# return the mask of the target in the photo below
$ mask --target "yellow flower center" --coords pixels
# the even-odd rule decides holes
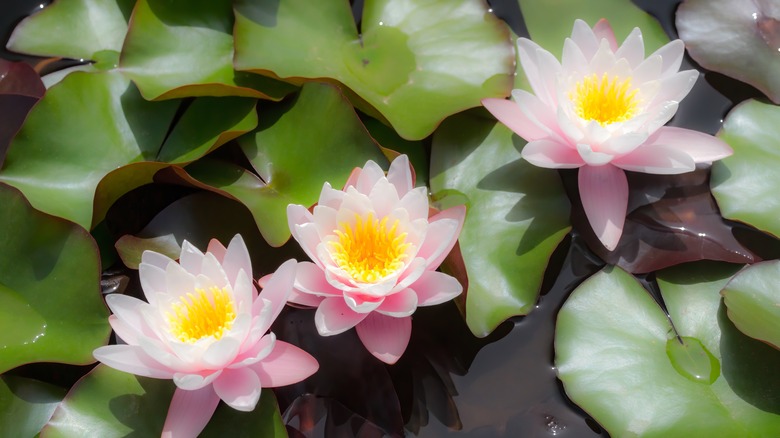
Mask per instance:
[[[638,103],[637,90],[631,88],[631,78],[621,79],[616,76],[610,77],[606,73],[600,77],[595,74],[585,77],[575,85],[574,89],[569,96],[574,104],[574,108],[578,116],[585,120],[594,120],[603,126],[614,123],[625,121],[633,117]]]
[[[405,251],[412,245],[406,242],[407,233],[398,233],[398,222],[397,218],[388,228],[388,218],[376,219],[372,212],[364,219],[357,214],[354,226],[344,223],[340,224],[340,230],[334,230],[339,240],[330,242],[332,251],[331,255],[336,264],[348,274],[355,281],[365,283],[373,283],[402,268],[408,256]]]
[[[180,301],[172,306],[172,313],[167,314],[170,332],[182,342],[193,343],[205,337],[213,337],[218,340],[231,328],[236,315],[232,298],[226,288],[211,287],[208,292],[202,289],[196,289],[194,294],[188,293],[180,298]]]

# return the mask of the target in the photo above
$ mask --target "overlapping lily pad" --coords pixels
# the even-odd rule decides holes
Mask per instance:
[[[569,230],[569,203],[556,172],[535,167],[520,158],[519,150],[525,144],[507,128],[490,120],[462,114],[449,120],[435,133],[431,161],[431,189],[435,198],[443,198],[444,206],[466,203],[468,212],[459,241],[468,276],[468,287],[466,301],[466,318],[471,331],[478,336],[485,336],[508,317],[529,313],[536,303],[544,273],[551,254]]]
[[[780,236],[780,197],[777,192],[777,188],[780,184],[780,174],[776,171],[780,166],[780,150],[777,146],[777,140],[780,136],[780,107],[753,100],[749,100],[737,106],[727,116],[719,136],[735,150],[733,155],[715,163],[712,169],[712,192],[716,199],[724,217],[746,223],[775,236]]]
[[[93,362],[92,351],[106,342],[110,331],[107,320],[108,312],[99,293],[100,268],[96,245],[87,232],[76,225],[33,210],[17,189],[0,184],[0,203],[3,212],[0,217],[0,248],[0,316],[0,373],[23,364],[33,362],[60,362],[76,364],[87,364]]]
[[[324,182],[328,182],[335,188],[341,189],[354,167],[363,166],[369,158],[386,168],[386,161],[378,146],[361,123],[350,104],[334,86],[318,83],[306,83],[295,102],[260,112],[260,123],[256,132],[238,139],[241,147],[257,173],[256,175],[238,166],[219,162],[196,163],[186,169],[197,180],[227,193],[247,206],[255,217],[258,227],[270,245],[280,246],[290,238],[286,214],[287,205],[291,203],[311,206],[317,201]]]
[[[112,66],[116,64],[127,29],[127,23],[135,0],[57,0],[51,5],[23,20],[14,30],[7,45],[10,50],[40,56],[60,56],[74,59],[91,60],[103,65]]]
[[[69,437],[98,436],[102,437],[149,436],[160,435],[175,387],[172,381],[139,377],[112,369],[100,364],[73,387],[56,411],[43,433],[48,437]],[[239,412],[224,405],[220,405],[200,437],[238,436],[244,434],[267,437],[284,436],[284,430],[273,393],[270,389],[263,389],[260,401],[253,412]]]
[[[120,65],[124,74],[134,80],[144,97],[148,99],[162,99],[198,95],[224,96],[229,95],[279,99],[295,88],[288,84],[258,75],[245,72],[235,72],[233,68],[233,20],[232,0],[139,0],[136,4],[121,57]]]
[[[87,228],[98,222],[112,202],[125,192],[150,181],[153,173],[165,166],[157,161],[180,163],[191,161],[255,126],[254,99],[228,98],[201,98],[190,105],[165,139],[180,101],[147,102],[130,82],[116,71],[98,73],[73,73],[48,91],[47,95],[31,112],[26,123],[12,143],[0,179],[20,189],[37,209],[74,221]],[[72,108],[79,102],[87,102],[76,111]],[[125,171],[121,167],[132,163],[137,165]],[[93,213],[93,202],[98,203]]]
[[[391,1],[387,0],[365,1],[360,31],[356,28],[349,4],[342,0],[319,1],[315,9],[308,0],[286,0],[267,2],[256,0],[240,0],[235,3],[236,17],[235,39],[236,51],[235,65],[238,69],[272,73],[278,77],[293,81],[305,79],[330,78],[343,83],[382,114],[403,138],[420,139],[430,134],[443,118],[467,108],[477,106],[481,98],[506,96],[511,88],[514,56],[507,27],[488,11],[485,2],[478,0]]]
[[[741,331],[747,335],[768,343],[776,348],[780,348],[780,297],[777,293],[777,285],[780,280],[780,261],[775,260],[754,265],[747,268],[734,277],[723,290],[724,301],[728,309],[728,316]]]
[[[30,110],[44,95],[45,89],[38,74],[28,64],[20,62],[12,62],[0,59],[0,119],[4,121],[0,126],[0,167],[2,164],[8,147],[12,138],[22,125]]]
[[[3,426],[1,435],[9,437],[29,437],[36,436],[48,421],[57,406],[64,396],[66,391],[59,387],[31,379],[10,375],[0,376],[0,422]]]
[[[602,424],[612,436],[777,436],[780,432],[780,384],[775,371],[780,364],[780,352],[747,337],[737,330],[726,316],[719,292],[739,266],[708,263],[674,267],[659,274],[659,283],[673,326],[660,307],[634,278],[617,267],[607,268],[586,281],[574,291],[559,313],[555,341],[558,372],[569,397]]]
[[[756,0],[686,0],[679,6],[676,17],[676,26],[690,56],[703,67],[746,82],[760,90],[776,103],[780,103],[780,77],[776,74],[780,67],[780,6],[774,1]]]

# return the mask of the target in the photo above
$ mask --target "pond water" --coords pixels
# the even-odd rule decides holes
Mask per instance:
[[[392,435],[408,434],[423,437],[459,436],[480,437],[574,437],[607,436],[600,426],[566,398],[553,366],[553,339],[556,313],[574,287],[604,265],[589,249],[583,238],[574,231],[557,250],[548,269],[542,295],[532,314],[507,321],[486,339],[477,339],[470,334],[454,305],[420,309],[415,315],[412,341],[404,357],[393,368],[381,365],[364,352],[353,331],[321,342],[312,353],[321,361],[321,373],[304,383],[276,391],[292,436],[382,436],[382,430]],[[691,94],[684,100],[671,124],[714,134],[720,127],[722,118],[735,103],[758,93],[750,87],[738,84],[719,75],[708,73],[700,77]],[[43,0],[10,0],[0,5],[0,34],[5,44],[10,32],[22,17],[48,3]],[[311,311],[290,309],[281,316],[274,329],[281,339],[306,338],[300,333],[313,332]],[[635,0],[636,4],[658,18],[671,37],[675,37],[673,16],[678,0]],[[527,35],[516,0],[490,1],[495,14],[507,21],[518,35]],[[41,378],[40,368],[23,367],[22,373]],[[3,50],[0,57],[13,60],[26,59]],[[696,68],[687,57],[682,69]],[[85,370],[74,366],[68,373],[77,374]],[[352,2],[356,12],[362,8],[362,2]],[[645,281],[652,288],[652,276]],[[318,396],[300,395],[311,391]]]

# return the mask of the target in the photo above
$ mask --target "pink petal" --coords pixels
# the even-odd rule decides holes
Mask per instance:
[[[687,153],[672,146],[662,145],[643,145],[631,153],[612,161],[613,165],[625,170],[654,174],[677,174],[689,172],[695,169],[695,163],[691,157]]]
[[[428,263],[428,269],[433,270],[437,269],[444,260],[456,243],[462,228],[466,213],[466,208],[463,204],[446,209],[431,217],[428,229],[423,243],[418,251],[418,257],[424,257]]]
[[[407,288],[386,297],[376,311],[382,314],[398,318],[412,315],[418,306],[418,297],[415,291]]]
[[[560,65],[553,55],[531,40],[524,38],[519,38],[517,41],[518,56],[523,70],[534,93],[543,103],[549,106],[555,106],[557,101],[555,82],[557,76],[561,69]]]
[[[586,58],[589,60],[594,56],[599,47],[601,38],[597,38],[593,31],[587,23],[580,19],[576,19],[574,24],[571,36],[571,40],[578,46]]]
[[[649,138],[643,147],[663,145],[680,150],[687,154],[697,163],[710,162],[722,159],[733,154],[732,148],[722,140],[711,135],[688,129],[676,127],[661,127]]]
[[[411,166],[408,157],[405,155],[400,155],[394,159],[390,165],[387,175],[387,180],[395,187],[399,197],[403,197],[408,192],[413,189]]]
[[[301,306],[314,307],[318,307],[321,302],[325,299],[324,297],[316,296],[311,295],[307,293],[301,292],[293,288],[292,292],[288,298],[288,303],[295,304]]]
[[[513,98],[527,119],[529,120],[546,133],[545,137],[550,137],[561,142],[565,142],[565,137],[564,132],[561,128],[556,108],[560,107],[548,106],[537,97],[527,91],[519,89],[512,90]],[[528,142],[536,139],[524,137]]]
[[[411,190],[404,195],[399,202],[396,208],[405,210],[408,213],[410,222],[419,219],[425,219],[427,220],[429,212],[429,205],[426,187],[419,187]]]
[[[315,314],[315,324],[320,335],[325,336],[329,336],[342,333],[352,328],[366,318],[367,314],[358,313],[349,308],[342,297],[325,298],[320,304]]]
[[[611,165],[602,166],[585,166],[580,168],[578,174],[578,181],[579,191],[585,213],[593,230],[604,246],[611,251],[616,247],[621,236],[625,219],[628,197],[628,183],[623,170]]]
[[[115,314],[109,316],[108,321],[118,339],[122,341],[118,343],[136,345],[140,336],[142,336],[137,329],[129,325],[124,321],[120,319]]]
[[[139,276],[142,289],[147,300],[151,305],[156,305],[156,295],[162,293],[167,293],[166,277],[165,268],[161,268],[158,266],[142,262],[139,266]]]
[[[344,301],[350,309],[358,313],[366,314],[376,309],[381,305],[385,298],[380,296],[379,297],[362,294],[361,291],[345,291],[343,297]]]
[[[173,377],[173,381],[178,388],[186,390],[198,390],[210,385],[223,371],[222,369],[216,371],[210,370],[204,370],[199,373],[175,373]]]
[[[369,160],[364,166],[355,185],[355,189],[359,192],[367,196],[368,194],[379,179],[385,177],[385,173],[378,164],[371,160]]]
[[[197,283],[196,287],[206,289],[204,288],[215,286],[221,289],[229,285],[228,277],[222,266],[213,254],[207,253],[203,256],[200,274],[196,276]],[[229,256],[226,253],[226,258]]]
[[[162,433],[161,438],[190,438],[198,436],[207,425],[218,405],[220,399],[212,387],[208,386],[199,390],[190,391],[177,388],[172,398]]]
[[[297,262],[293,258],[283,263],[275,272],[271,278],[266,284],[259,297],[269,301],[271,308],[271,312],[269,317],[263,325],[262,333],[265,333],[284,307],[291,292],[296,276]],[[253,314],[259,314],[258,303],[263,302],[256,299],[253,310]]]
[[[390,214],[392,210],[400,201],[396,188],[387,179],[382,178],[373,186],[368,196],[371,200],[377,218],[380,219]]]
[[[426,271],[412,286],[417,294],[418,302],[417,306],[427,306],[436,305],[450,300],[459,295],[463,291],[463,286],[452,276],[436,271]]]
[[[166,274],[166,289],[171,299],[176,300],[187,293],[192,293],[196,287],[195,277],[189,273],[177,263],[171,263],[167,265]]]
[[[647,58],[658,56],[662,58],[663,63],[660,75],[663,77],[676,73],[679,69],[683,58],[685,46],[683,40],[677,39],[661,47]]]
[[[570,38],[565,38],[562,58],[562,69],[565,71],[574,73],[586,71],[588,62],[578,45],[573,42]]]
[[[243,239],[240,234],[236,234],[232,239],[227,247],[226,252],[221,263],[222,268],[228,280],[231,285],[235,284],[237,275],[240,270],[244,271],[250,279],[253,277],[252,273],[253,271],[249,252]],[[215,258],[218,263],[220,262]]]
[[[295,289],[301,292],[318,296],[342,296],[342,291],[332,286],[327,280],[324,271],[318,266],[313,263],[304,261],[299,263],[296,268]]]
[[[659,92],[652,102],[667,102],[665,101],[679,102],[690,92],[698,78],[699,74],[698,70],[686,70],[675,74],[661,81]]]
[[[412,326],[410,317],[396,318],[376,313],[372,313],[356,327],[357,334],[368,351],[373,355],[384,362],[390,364],[394,364],[401,356],[408,345],[410,339]]]
[[[182,246],[179,262],[183,268],[192,274],[195,275],[199,274],[201,269],[202,259],[204,254],[186,240],[184,240]]]
[[[330,183],[325,182],[321,191],[320,196],[318,201],[318,205],[322,206],[326,206],[332,208],[338,208],[342,201],[344,196],[344,192],[340,190],[336,190],[331,187]]]
[[[142,264],[146,264],[150,265],[155,266],[165,271],[167,267],[173,260],[166,256],[162,254],[149,250],[145,250],[142,254]]]
[[[140,347],[133,345],[110,345],[97,348],[93,352],[93,357],[97,360],[112,368],[125,372],[141,376],[164,379],[170,379],[174,376],[174,371],[156,361],[142,350]]]
[[[530,163],[539,167],[550,168],[576,168],[585,164],[578,151],[567,145],[546,138],[529,142],[523,148],[521,152],[521,156]]]
[[[611,49],[614,53],[619,50],[615,35],[613,29],[607,19],[601,18],[593,28],[593,32],[597,40],[606,39],[609,43]],[[635,28],[626,40],[627,42],[635,32],[639,32],[640,41],[641,43],[641,33],[638,28]],[[641,57],[644,57],[644,50],[642,45],[642,50]],[[631,43],[632,47],[635,43]]]
[[[591,145],[586,143],[577,143],[577,150],[578,153],[586,164],[591,167],[598,167],[606,164],[612,161],[615,156],[611,154],[602,152],[594,151]]]
[[[219,397],[223,401],[231,407],[239,411],[248,412],[253,410],[259,400],[261,392],[261,385],[260,380],[255,372],[248,368],[239,368],[235,369],[225,369],[221,375],[213,382],[213,387],[214,391]]]
[[[250,348],[243,352],[228,368],[239,368],[254,364],[265,358],[273,349],[277,341],[275,336],[272,332],[264,336],[261,335],[257,341],[252,344]]]
[[[353,169],[344,185],[344,190],[346,190],[346,188],[350,186],[354,187],[356,185],[361,173],[362,173],[362,168],[357,167]]]
[[[310,354],[295,346],[286,342],[281,341],[277,341],[274,348],[269,355],[259,362],[250,366],[257,374],[263,387],[275,387],[289,385],[302,381],[316,372],[319,367],[318,362]]]
[[[207,249],[207,252],[212,253],[217,259],[220,263],[224,260],[226,249],[223,244],[216,239],[210,239]]]
[[[517,103],[504,99],[490,98],[486,98],[481,101],[483,106],[499,121],[505,125],[516,134],[527,140],[533,140],[543,138],[548,136],[547,132],[539,127],[535,123],[528,119]]]
[[[207,347],[200,358],[203,364],[210,369],[220,369],[225,367],[235,359],[239,352],[242,340],[227,336],[223,336],[222,338],[214,342]]]

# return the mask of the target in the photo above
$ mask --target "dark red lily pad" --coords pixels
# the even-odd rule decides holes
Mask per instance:
[[[25,63],[19,62],[11,62],[0,58],[0,120],[4,121],[0,125],[0,165],[1,167],[11,140],[21,127],[29,112],[32,108],[45,94],[45,88],[39,76],[32,67]]]

